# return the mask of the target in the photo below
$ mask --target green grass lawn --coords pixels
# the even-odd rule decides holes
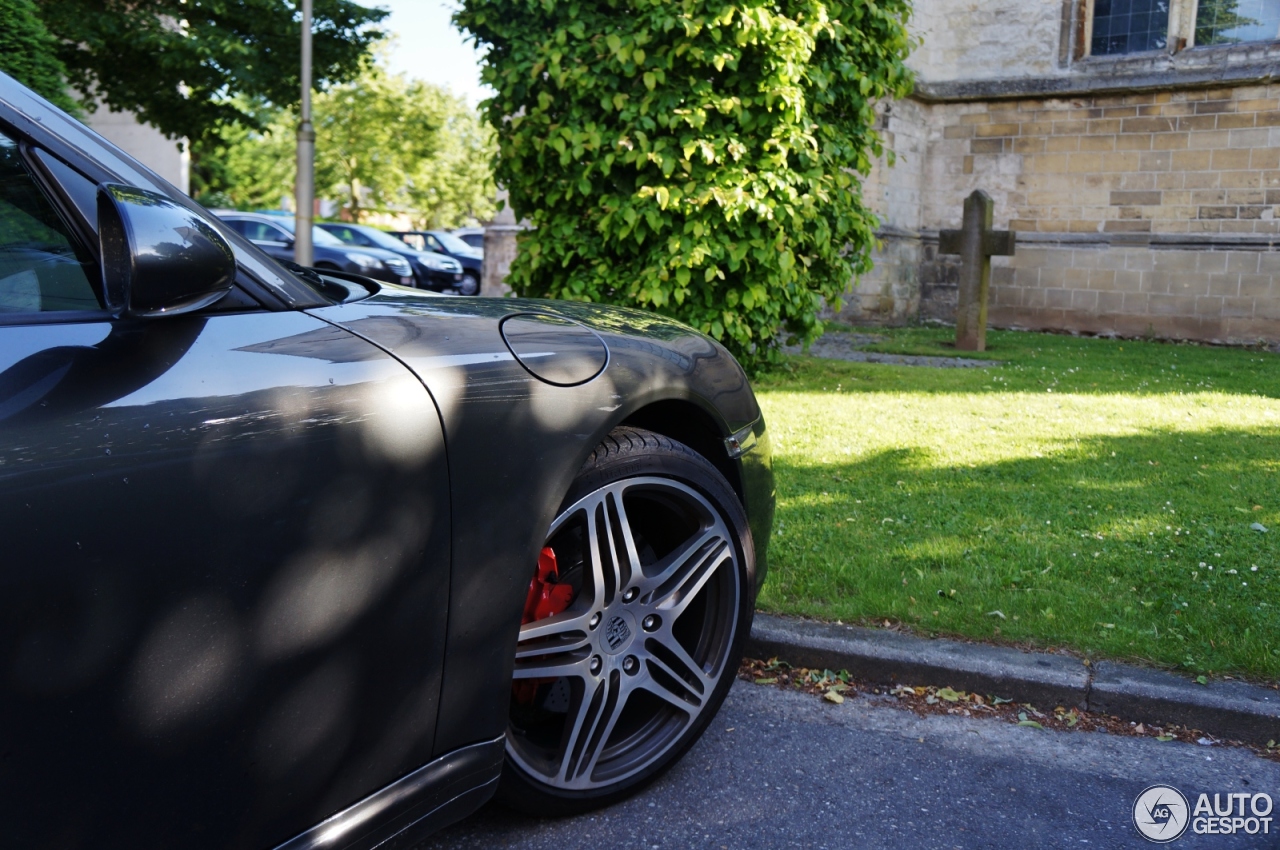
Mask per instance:
[[[1067,648],[1094,655],[1273,680],[1280,677],[1280,356],[1269,352],[1012,332],[991,332],[987,356],[1004,364],[987,369],[930,369],[794,357],[756,383],[775,451],[779,506],[761,610],[870,624],[892,621],[926,632]],[[913,354],[953,354],[946,329],[910,328],[888,331],[870,350]]]

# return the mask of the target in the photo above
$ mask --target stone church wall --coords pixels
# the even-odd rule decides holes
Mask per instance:
[[[883,223],[874,271],[853,283],[838,318],[855,323],[954,320],[958,258],[937,255],[937,230],[959,227],[965,196],[980,187],[996,200],[996,227],[1019,232],[1017,256],[994,260],[990,318],[993,325],[1240,343],[1280,341],[1280,83],[1171,88],[1177,74],[1156,68],[1165,84],[1137,91],[1116,85],[1072,96],[935,98],[927,81],[920,96],[891,106],[882,119],[882,134],[897,160],[893,168],[881,161],[864,184],[863,191]],[[1209,53],[1178,60],[1194,74]],[[1150,66],[1175,60],[1145,58]]]

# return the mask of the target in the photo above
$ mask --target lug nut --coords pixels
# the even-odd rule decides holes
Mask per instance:
[[[662,624],[660,619],[657,615],[650,614],[643,619],[642,626],[645,631],[651,632],[657,629]]]
[[[590,663],[590,672],[594,675],[600,672],[602,665],[602,659],[598,655],[592,657]]]
[[[633,675],[639,670],[639,660],[634,656],[626,656],[623,666],[626,673]]]
[[[633,587],[626,591],[623,596],[623,600],[626,604],[631,602],[638,596],[638,589]]]
[[[589,622],[589,627],[593,630],[598,627],[601,620],[601,615],[598,611],[597,613],[593,614]]]

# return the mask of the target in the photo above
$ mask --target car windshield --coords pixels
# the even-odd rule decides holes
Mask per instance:
[[[441,231],[432,231],[431,235],[437,239],[447,251],[454,253],[469,254],[473,253],[475,249],[459,238],[449,233]]]
[[[335,247],[346,247],[344,243],[336,237],[317,226],[313,226],[313,244],[318,246]],[[294,219],[281,217],[277,219],[273,218],[273,222],[291,233],[295,233],[296,225]]]
[[[393,251],[403,252],[409,247],[405,242],[383,231],[370,227],[359,227],[358,230],[361,234],[369,238],[376,246]]]

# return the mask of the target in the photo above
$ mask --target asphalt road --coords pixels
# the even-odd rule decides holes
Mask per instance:
[[[1097,733],[1043,731],[992,720],[918,716],[888,704],[891,698],[861,696],[836,706],[816,697],[738,682],[706,735],[672,771],[636,798],[596,814],[554,821],[523,818],[491,805],[422,844],[420,848],[545,848],[549,850],[632,848],[910,848],[1098,848],[1155,847],[1137,834],[1131,819],[1135,798],[1151,784],[1169,784],[1183,792],[1194,808],[1199,793],[1268,793],[1277,805],[1269,835],[1196,835],[1189,829],[1171,848],[1280,848],[1280,765],[1239,749],[1190,745]]]

